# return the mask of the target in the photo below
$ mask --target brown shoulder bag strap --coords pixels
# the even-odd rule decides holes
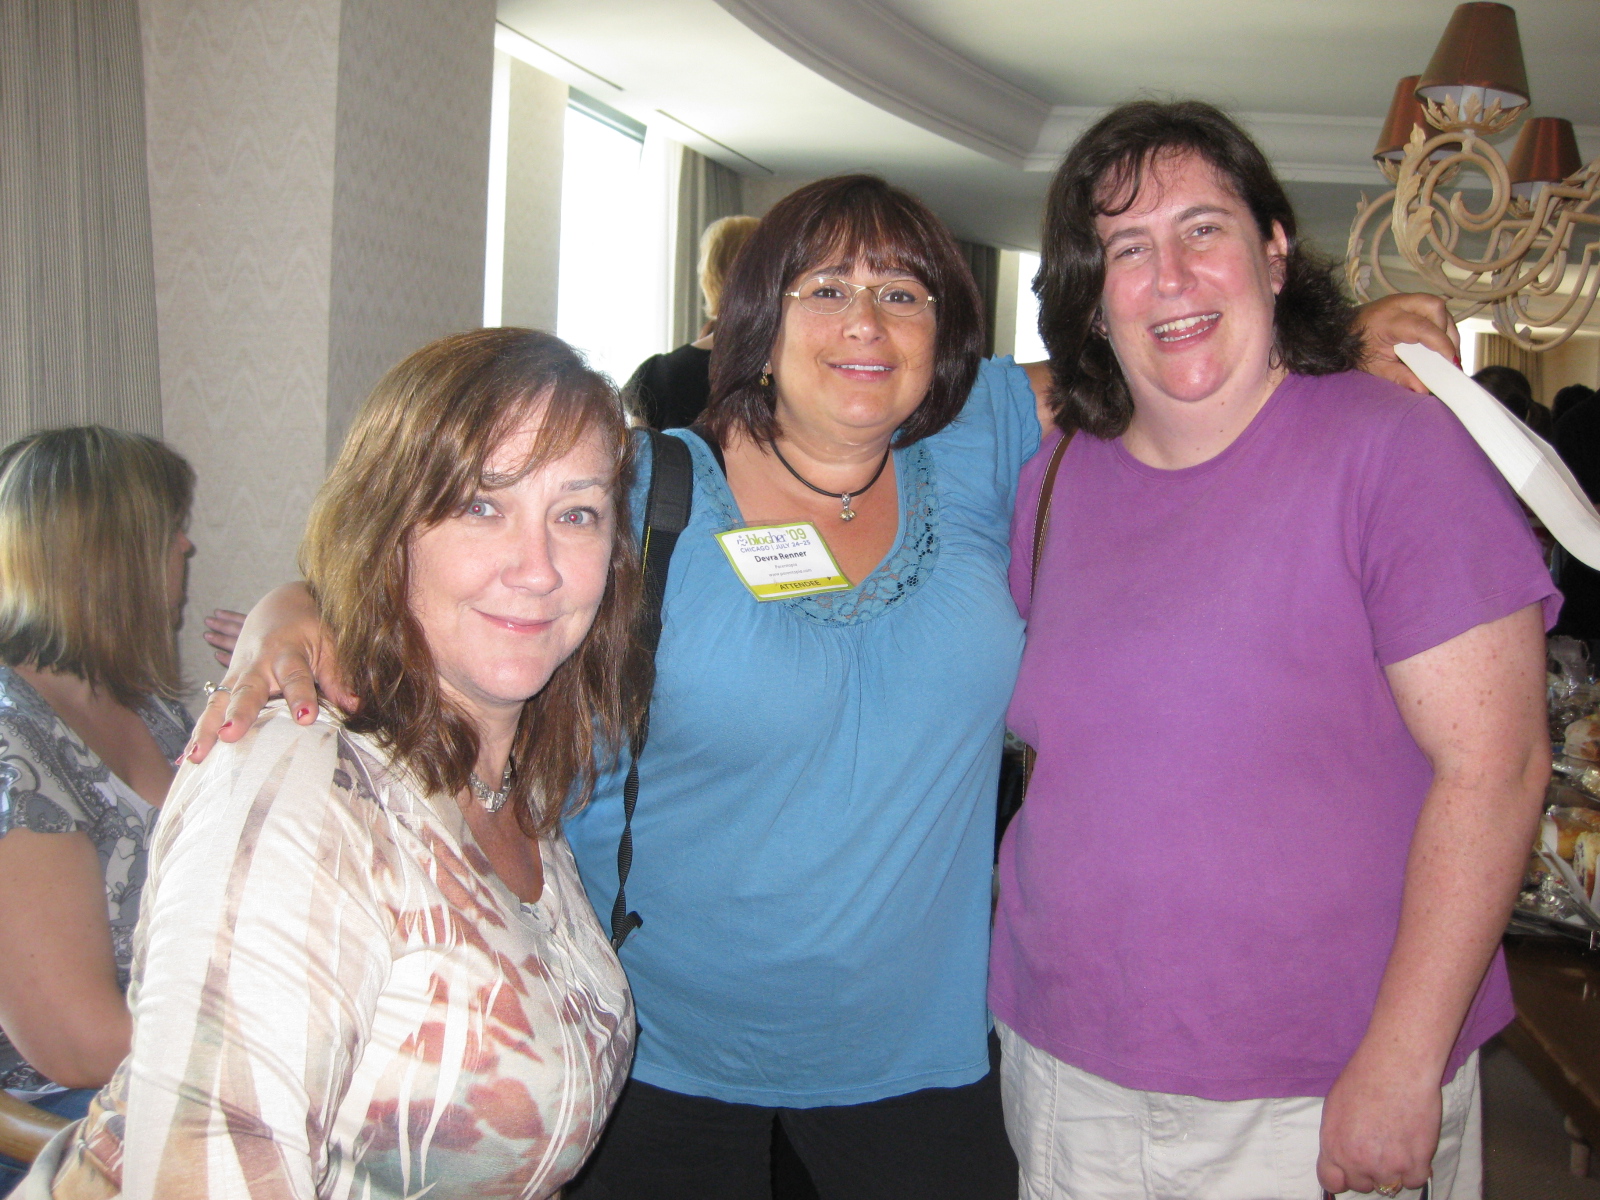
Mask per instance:
[[[1068,430],[1063,436],[1053,451],[1041,484],[1033,531],[1029,602],[1031,613],[1036,591],[1041,561],[1048,528],[1050,507],[1057,475],[1067,449],[1076,431]],[[1023,769],[1024,773],[1023,794],[1025,799],[1037,757],[1035,749],[1027,746],[1023,754]]]
[[[1050,506],[1057,475],[1065,453],[1076,431],[1072,430],[1065,433],[1053,451],[1041,484],[1039,499],[1034,522],[1030,584],[1030,610],[1033,597],[1033,592],[1037,585],[1039,569],[1048,528]]]

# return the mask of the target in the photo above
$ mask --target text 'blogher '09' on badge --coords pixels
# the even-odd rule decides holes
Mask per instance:
[[[811,521],[744,527],[716,535],[738,577],[757,600],[764,601],[831,591],[849,590],[852,585],[839,568],[820,533]]]

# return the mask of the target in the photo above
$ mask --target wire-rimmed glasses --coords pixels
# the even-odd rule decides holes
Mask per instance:
[[[862,292],[869,293],[880,311],[893,317],[912,317],[924,312],[936,299],[921,281],[911,278],[894,279],[877,285],[860,285],[832,276],[817,275],[806,279],[796,289],[784,292],[785,296],[795,298],[803,309],[818,315],[837,315],[846,311]]]

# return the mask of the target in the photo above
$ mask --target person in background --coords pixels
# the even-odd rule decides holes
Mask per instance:
[[[1551,404],[1551,418],[1553,425],[1558,425],[1563,417],[1579,405],[1593,399],[1596,393],[1593,389],[1581,384],[1572,384],[1558,390]]]
[[[982,360],[982,300],[950,230],[914,196],[871,175],[813,181],[774,205],[737,259],[720,305],[712,403],[696,428],[673,431],[693,459],[693,508],[667,575],[648,744],[640,758],[627,902],[644,920],[621,950],[641,1012],[641,1036],[632,1077],[592,1162],[567,1193],[576,1200],[760,1200],[771,1195],[770,1150],[779,1124],[823,1195],[836,1200],[1014,1200],[1017,1171],[1004,1128],[985,1001],[998,766],[1005,711],[1021,652],[1022,626],[1004,582],[1018,471],[1039,443],[1044,377],[1006,358]],[[208,733],[230,739],[281,680],[292,706],[314,706],[313,670],[332,697],[341,695],[309,593],[291,584],[256,607],[228,677],[234,693],[213,702],[192,754],[203,755]],[[809,523],[838,566],[830,590],[762,600],[716,538],[742,526]],[[601,780],[593,803],[566,825],[592,905],[607,914],[616,899],[625,771]],[[1390,300],[1367,327],[1373,347],[1425,339],[1453,354],[1438,301]],[[641,440],[641,476],[655,468]]]
[[[148,842],[191,723],[181,704],[174,632],[183,608],[193,471],[179,455],[157,440],[94,425],[36,433],[0,450],[0,988],[0,1088],[58,1116],[79,1117],[129,1049],[130,1019],[124,995],[145,877]],[[25,1167],[0,1157],[0,1195],[7,1194]]]
[[[1571,385],[1557,393],[1558,405],[1567,397],[1565,409],[1555,426],[1551,440],[1556,450],[1592,502],[1600,503],[1600,398],[1591,390],[1580,385]],[[1591,663],[1600,663],[1600,574],[1562,549],[1557,558],[1556,579],[1565,599],[1555,632],[1583,640],[1589,645]]]
[[[627,981],[585,897],[559,824],[569,802],[581,805],[643,708],[632,640],[638,557],[626,529],[629,438],[613,388],[553,335],[492,328],[443,339],[414,353],[378,383],[315,502],[301,560],[332,627],[333,650],[359,708],[347,718],[266,708],[246,737],[178,777],[158,828],[131,970],[132,1052],[80,1121],[52,1139],[21,1186],[22,1197],[304,1200],[314,1196],[467,1200],[486,1196],[551,1197],[578,1168],[595,1142],[627,1073],[635,1027]]]
[[[1550,437],[1552,422],[1550,411],[1534,399],[1529,381],[1521,371],[1505,365],[1491,365],[1476,372],[1472,378],[1489,392],[1534,432],[1545,438]]]
[[[1058,425],[1024,473],[1010,569],[1029,635],[1008,724],[1039,752],[1027,799],[1002,845],[990,997],[1003,1045],[1002,1089],[1027,1199],[1140,1200],[1161,1195],[1254,1200],[1421,1188],[1432,1173],[1434,1200],[1475,1200],[1482,1188],[1475,1050],[1513,1017],[1499,943],[1525,864],[1550,766],[1544,707],[1544,631],[1559,601],[1511,490],[1446,407],[1361,373],[1353,315],[1332,274],[1297,243],[1295,213],[1263,154],[1235,123],[1209,104],[1141,101],[1109,112],[1070,149],[1049,193],[1040,281],[1041,327],[1057,380]],[[1041,481],[1056,449],[1062,450],[1036,586],[1028,566]]]
[[[697,339],[666,354],[655,354],[641,363],[622,391],[633,416],[652,429],[683,428],[695,423],[708,402],[710,391],[709,369],[724,283],[739,252],[759,222],[753,216],[735,215],[716,220],[706,227],[700,243],[700,284],[707,320]]]

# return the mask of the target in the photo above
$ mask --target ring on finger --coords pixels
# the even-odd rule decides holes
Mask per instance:
[[[1392,1200],[1403,1190],[1404,1186],[1403,1181],[1402,1181],[1374,1188],[1376,1194],[1389,1198]]]
[[[231,695],[232,690],[230,686],[224,684],[220,685],[214,684],[208,681],[203,685],[203,689],[207,698],[208,702],[214,694],[219,692],[226,693]]]

